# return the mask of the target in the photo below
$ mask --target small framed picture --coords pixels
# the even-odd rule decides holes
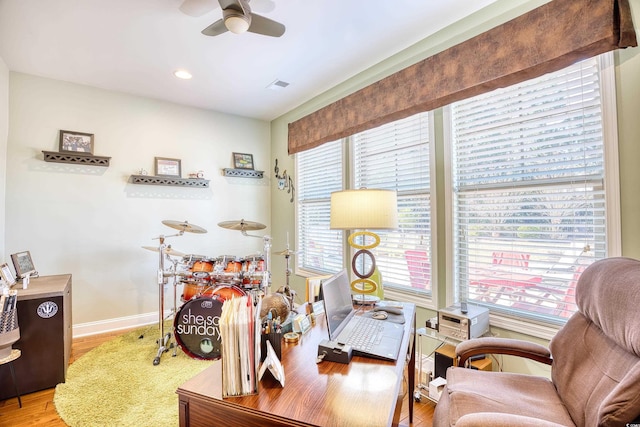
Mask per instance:
[[[234,169],[247,169],[254,170],[253,155],[251,154],[241,153],[233,153]]]
[[[11,255],[11,257],[14,267],[19,278],[24,278],[27,274],[31,277],[36,277],[38,274],[35,268],[29,251],[23,251]]]
[[[94,144],[94,134],[83,133],[79,132],[64,130],[60,130],[59,143],[59,152],[71,152],[93,154]]]
[[[0,265],[0,275],[2,279],[9,287],[15,285],[15,279],[8,264],[4,263]]]
[[[160,176],[181,177],[181,159],[176,159],[159,157],[155,157],[155,175]]]

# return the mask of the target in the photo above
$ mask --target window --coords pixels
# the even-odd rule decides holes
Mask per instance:
[[[430,140],[429,113],[422,113],[354,135],[352,139],[353,164],[352,168],[353,188],[379,188],[397,191],[399,228],[395,230],[375,230],[381,239],[380,245],[374,249],[377,265],[383,279],[385,290],[394,289],[419,293],[431,293],[431,265],[430,176],[429,158]]]
[[[420,295],[431,294],[432,266],[431,246],[432,238],[430,207],[430,113],[423,113],[363,132],[341,141],[326,144],[297,154],[298,206],[297,218],[298,248],[298,268],[314,273],[335,273],[345,266],[349,269],[352,254],[345,253],[347,234],[339,230],[330,230],[330,193],[343,189],[342,182],[351,182],[350,188],[376,188],[396,190],[398,198],[399,226],[397,230],[375,230],[382,242],[374,250],[377,265],[381,273],[386,291],[394,289]],[[343,146],[351,156],[351,163],[343,159]],[[342,168],[343,164],[349,164],[349,168]]]
[[[607,217],[612,209],[607,204],[605,156],[606,143],[604,135],[606,103],[602,95],[603,77],[601,58],[592,58],[551,74],[453,104],[448,108],[451,152],[452,242],[455,292],[458,300],[468,300],[488,307],[494,312],[560,324],[575,311],[574,287],[577,278],[586,265],[611,254],[607,242]]]
[[[338,273],[343,267],[343,250],[342,231],[329,229],[330,215],[330,193],[343,189],[343,147],[341,141],[336,141],[296,154],[297,186],[297,221],[298,253],[296,260],[298,268],[313,273]]]

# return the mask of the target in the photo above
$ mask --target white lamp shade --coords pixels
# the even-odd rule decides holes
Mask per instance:
[[[337,229],[352,230],[357,229],[393,229],[398,227],[397,200],[397,195],[395,191],[379,189],[358,189],[333,192],[331,196],[330,229]]]

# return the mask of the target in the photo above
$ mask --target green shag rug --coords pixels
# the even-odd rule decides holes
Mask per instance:
[[[167,426],[175,427],[179,424],[177,388],[182,384],[210,365],[211,361],[191,359],[178,347],[177,356],[173,357],[173,348],[163,354],[159,365],[154,366],[153,362],[158,350],[156,342],[160,334],[157,325],[132,331],[100,345],[75,361],[68,368],[66,382],[57,385],[54,398],[55,407],[61,418],[71,427],[103,426],[152,426],[156,427]],[[164,332],[172,331],[169,326]]]

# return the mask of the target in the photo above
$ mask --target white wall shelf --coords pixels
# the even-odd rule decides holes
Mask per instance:
[[[131,175],[129,181],[134,184],[158,185],[183,187],[200,188],[208,188],[210,180],[190,178],[183,178],[159,176],[135,175]]]
[[[224,176],[233,177],[253,178],[262,179],[263,177],[264,171],[260,171],[248,169],[238,169],[226,168],[222,170],[224,171]]]
[[[109,167],[111,157],[91,155],[91,154],[67,152],[60,152],[42,151],[44,155],[44,161],[49,162],[92,165]]]

